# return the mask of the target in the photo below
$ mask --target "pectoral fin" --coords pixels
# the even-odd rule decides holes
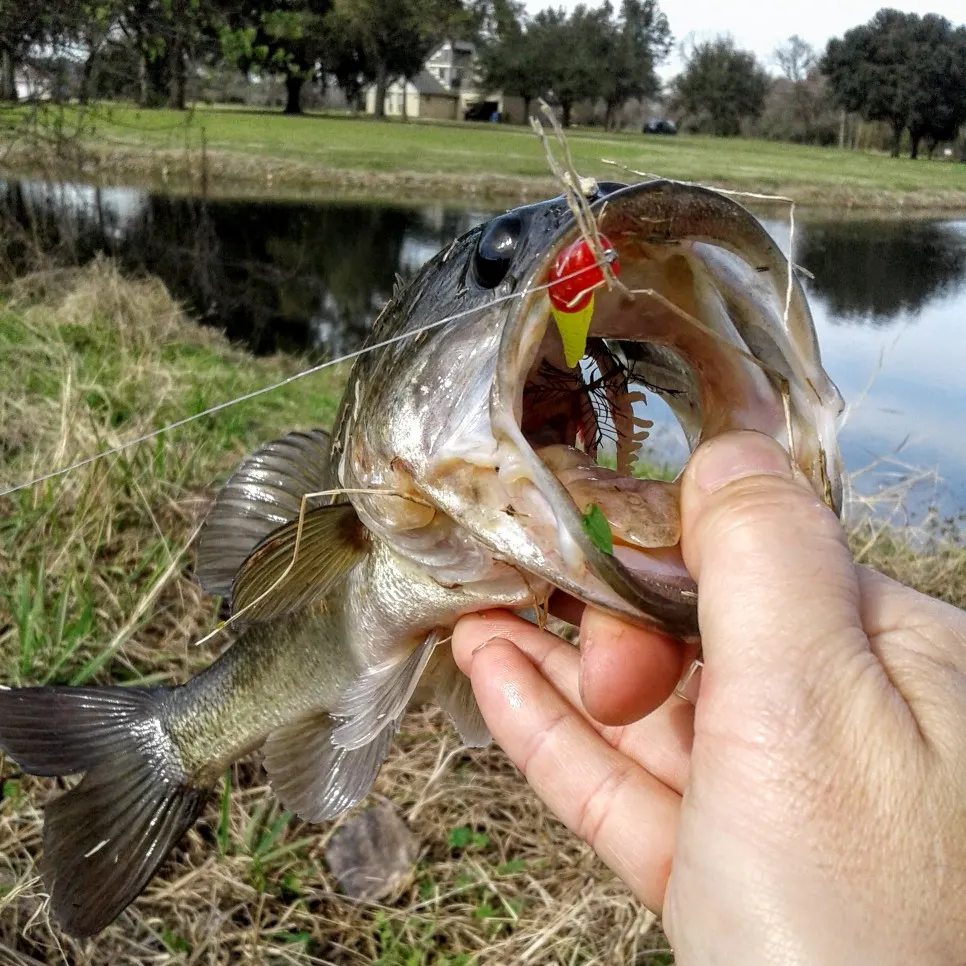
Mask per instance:
[[[316,712],[272,733],[263,747],[264,763],[274,791],[284,806],[309,822],[320,822],[333,819],[359,802],[367,795],[388,752],[395,729],[394,721],[380,731],[370,743],[351,751],[333,744],[332,737],[334,722],[326,712]]]
[[[199,541],[195,575],[207,593],[228,596],[237,572],[256,546],[275,530],[298,517],[303,495],[324,489],[329,458],[330,435],[319,428],[306,433],[293,432],[260,448],[239,466],[218,494],[204,524]],[[321,500],[308,506],[318,506]]]
[[[368,532],[349,503],[315,508],[304,515],[300,531],[298,519],[284,525],[260,543],[242,565],[232,587],[232,611],[237,614],[244,611],[244,621],[262,621],[278,617],[309,606],[328,595],[366,552]]]
[[[338,707],[333,712],[333,716],[345,720],[333,731],[333,741],[341,747],[351,750],[358,749],[372,741],[387,725],[401,719],[441,635],[435,630],[410,654],[404,658],[390,661],[365,669],[355,681],[344,691]]]

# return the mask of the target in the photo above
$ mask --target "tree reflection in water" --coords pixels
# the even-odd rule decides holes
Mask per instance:
[[[966,281],[966,235],[950,224],[941,222],[892,220],[858,221],[849,219],[835,222],[807,222],[796,236],[795,259],[815,277],[805,283],[807,290],[824,298],[833,321],[863,322],[879,326],[891,325],[900,317],[916,317],[931,300],[956,292]]]

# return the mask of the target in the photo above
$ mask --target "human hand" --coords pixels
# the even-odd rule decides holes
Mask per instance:
[[[557,816],[586,840],[647,906],[660,913],[680,964],[742,963],[966,964],[966,614],[853,564],[839,523],[802,479],[794,478],[785,452],[765,437],[743,432],[718,438],[698,450],[685,473],[682,491],[683,553],[698,586],[704,666],[694,705],[672,691],[690,658],[677,643],[587,609],[581,622],[581,652],[510,614],[494,612],[466,617],[456,627],[452,646],[494,736]]]

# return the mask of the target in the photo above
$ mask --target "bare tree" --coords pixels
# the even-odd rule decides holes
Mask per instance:
[[[797,83],[805,80],[810,72],[817,64],[817,55],[813,47],[799,36],[795,34],[775,50],[775,58],[783,74],[789,81]]]

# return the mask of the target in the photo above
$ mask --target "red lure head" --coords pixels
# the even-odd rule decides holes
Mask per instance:
[[[598,265],[595,253],[585,239],[581,237],[562,250],[557,256],[550,270],[548,295],[553,307],[562,312],[571,313],[581,310],[589,304],[593,291],[604,279],[603,268]],[[600,234],[599,238],[604,250],[614,252],[615,256],[610,265],[615,275],[619,275],[620,264],[612,244],[604,235]]]

